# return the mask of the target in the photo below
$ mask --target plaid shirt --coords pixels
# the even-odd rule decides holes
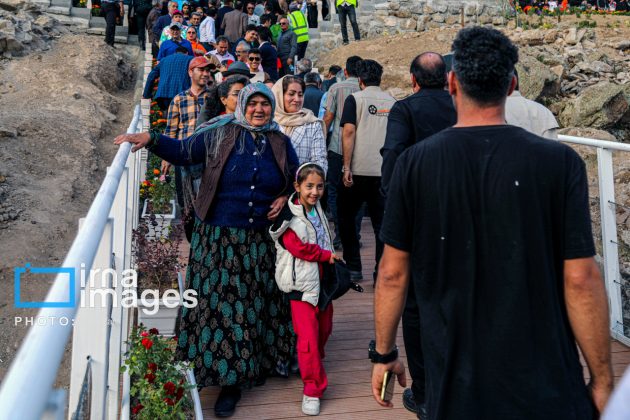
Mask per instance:
[[[169,107],[167,117],[167,123],[164,135],[171,138],[182,140],[192,135],[195,129],[197,119],[201,108],[204,104],[207,98],[208,92],[207,88],[205,88],[196,98],[192,93],[190,89],[176,95],[173,99]]]
[[[315,163],[322,167],[325,173],[327,172],[328,162],[327,163],[326,141],[323,130],[323,125],[320,121],[306,124],[301,126],[295,127],[290,136],[291,141],[299,160],[299,165],[309,162]],[[280,126],[282,132],[285,133],[285,126]]]

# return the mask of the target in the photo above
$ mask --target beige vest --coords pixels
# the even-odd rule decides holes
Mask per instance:
[[[379,150],[384,146],[389,112],[396,101],[392,96],[375,86],[368,86],[364,90],[351,94],[356,98],[357,110],[356,136],[351,165],[351,170],[354,175],[381,177],[382,157]]]

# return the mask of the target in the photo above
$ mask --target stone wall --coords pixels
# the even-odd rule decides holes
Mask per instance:
[[[366,36],[373,36],[382,33],[390,34],[404,32],[417,31],[451,25],[460,24],[485,24],[504,25],[504,21],[501,1],[493,0],[462,1],[446,0],[427,0],[423,1],[413,0],[389,0],[389,1],[375,5],[374,18],[366,29]]]

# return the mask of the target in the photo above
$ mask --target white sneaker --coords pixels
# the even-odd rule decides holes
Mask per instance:
[[[315,397],[311,397],[304,395],[302,403],[302,412],[307,415],[314,416],[319,415],[320,411],[320,399]]]

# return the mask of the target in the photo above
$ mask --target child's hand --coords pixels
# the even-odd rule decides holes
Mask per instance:
[[[332,253],[330,258],[329,261],[330,264],[334,264],[336,260],[341,260],[341,258],[335,254],[333,253]]]

